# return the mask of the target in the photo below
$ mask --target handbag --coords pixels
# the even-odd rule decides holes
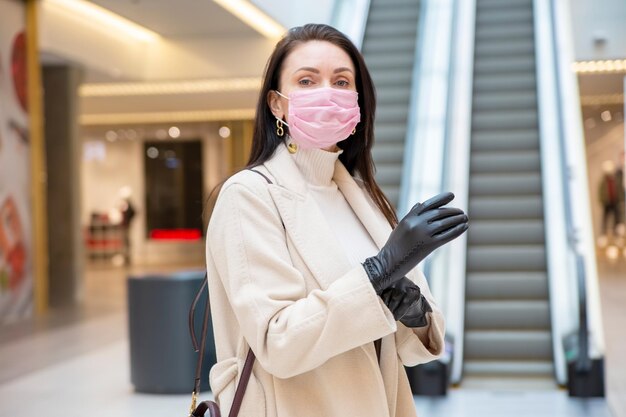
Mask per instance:
[[[202,364],[205,350],[210,308],[210,303],[208,293],[204,313],[200,346],[198,344],[195,333],[194,321],[196,306],[205,288],[208,288],[208,275],[205,273],[205,278],[192,303],[189,313],[189,329],[194,350],[199,353],[196,366],[195,378],[189,417],[202,417],[206,416],[208,411],[208,417],[221,417],[221,412],[217,403],[213,401],[208,400],[197,403],[200,390],[201,380]],[[249,349],[243,368],[241,377],[238,383],[235,393],[232,406],[230,411],[227,417],[235,417],[238,415],[251,374],[255,358],[253,351]],[[265,178],[268,184],[272,184],[269,178],[260,172],[253,169],[249,169]]]
[[[208,410],[208,417],[221,417],[221,413],[218,405],[214,401],[206,400],[197,404],[198,396],[200,390],[202,366],[206,343],[210,307],[210,303],[208,295],[204,313],[200,346],[199,346],[195,335],[194,324],[194,319],[196,306],[205,288],[208,288],[208,278],[206,273],[205,278],[192,303],[189,313],[189,328],[194,349],[199,354],[196,365],[194,388],[192,394],[192,401],[189,414],[190,417],[204,417]],[[253,351],[249,349],[243,368],[241,377],[237,386],[232,406],[228,416],[233,417],[237,416],[242,403],[244,394],[251,375],[255,357]]]

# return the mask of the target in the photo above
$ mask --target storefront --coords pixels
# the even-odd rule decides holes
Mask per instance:
[[[624,224],[626,213],[624,206],[624,194],[625,186],[623,174],[624,164],[625,135],[623,94],[604,94],[591,97],[582,96],[582,114],[584,127],[588,168],[590,199],[593,219],[594,233],[600,257],[616,260],[621,259],[626,259],[626,243],[625,238],[626,230]],[[594,77],[603,77],[601,74]]]
[[[90,265],[108,265],[201,264],[204,260],[204,237],[207,220],[204,214],[204,205],[212,189],[230,173],[245,164],[251,137],[251,121],[212,121],[199,123],[121,126],[89,126],[82,129],[81,193],[82,197],[81,223],[85,234],[85,253]]]

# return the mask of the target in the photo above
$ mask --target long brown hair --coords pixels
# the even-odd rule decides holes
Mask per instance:
[[[260,165],[269,160],[284,139],[276,134],[275,119],[268,105],[267,98],[270,91],[279,89],[279,80],[283,62],[292,50],[300,44],[310,41],[326,41],[338,46],[350,56],[356,71],[356,86],[361,116],[361,120],[356,129],[355,134],[337,144],[344,152],[338,157],[352,176],[358,175],[364,183],[366,190],[393,228],[399,223],[394,208],[376,182],[374,176],[375,168],[371,153],[371,149],[374,143],[374,118],[376,106],[375,91],[371,77],[361,54],[351,41],[341,32],[330,26],[322,24],[309,24],[290,29],[278,43],[269,59],[264,72],[264,78],[257,105],[250,157],[244,169]]]

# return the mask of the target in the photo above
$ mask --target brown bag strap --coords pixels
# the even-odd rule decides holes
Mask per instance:
[[[243,401],[243,398],[252,372],[253,366],[255,360],[255,356],[252,350],[253,349],[249,349],[243,369],[241,377],[236,389],[233,401],[230,412],[228,417],[236,417],[238,414]]]
[[[202,367],[203,359],[205,351],[208,328],[208,324],[210,308],[210,302],[208,292],[208,274],[205,273],[205,277],[201,286],[197,292],[191,305],[189,312],[188,324],[194,350],[199,353],[196,365],[194,387],[192,395],[192,401],[191,412],[193,412],[196,406],[197,396],[200,391]],[[235,417],[238,415],[251,374],[255,358],[253,351],[249,349],[243,368],[241,377],[237,386],[229,417]],[[207,288],[207,297],[203,319],[201,339],[199,347],[196,336],[194,322],[196,306],[205,288]],[[264,174],[254,169],[248,168],[251,171],[255,172],[260,175],[270,184],[272,184],[271,180]]]
[[[205,273],[205,277],[201,286],[197,292],[192,303],[189,313],[189,327],[193,345],[195,351],[199,353],[196,365],[196,370],[191,410],[192,414],[196,406],[197,396],[200,391],[202,366],[205,349],[208,330],[208,324],[210,308],[210,302],[207,291],[207,300],[205,306],[202,329],[201,339],[199,348],[195,333],[194,322],[195,310],[204,289],[208,287],[208,277]],[[237,386],[232,406],[228,417],[236,417],[242,404],[244,395],[251,375],[255,357],[252,349],[249,349],[242,372],[241,377]]]
[[[200,352],[197,359],[193,393],[194,397],[200,392],[202,365],[205,351],[207,334],[208,332],[208,324],[210,308],[210,302],[207,291],[207,297],[203,319],[200,345],[199,347],[195,332],[195,312],[197,304],[205,288],[208,288],[208,277],[206,272],[203,281],[195,296],[189,311],[189,316],[188,321],[190,334],[195,352]]]

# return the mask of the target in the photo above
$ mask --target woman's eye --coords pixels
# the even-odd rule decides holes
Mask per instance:
[[[341,87],[347,87],[349,86],[349,82],[345,80],[338,80],[336,84]]]
[[[306,86],[311,85],[312,81],[309,79],[303,79],[299,81],[299,84],[302,85]]]

